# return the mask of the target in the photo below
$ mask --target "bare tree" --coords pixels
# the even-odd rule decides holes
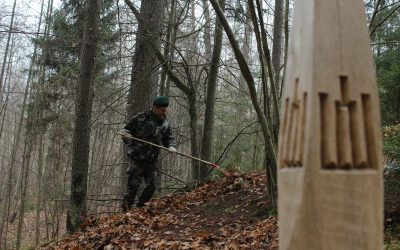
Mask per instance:
[[[206,106],[204,124],[202,141],[201,148],[201,155],[204,160],[210,161],[212,155],[213,145],[212,143],[214,130],[215,102],[217,82],[217,78],[219,69],[219,64],[221,56],[223,35],[223,28],[221,23],[217,17],[217,21],[215,27],[215,32],[213,52],[211,62],[210,68],[210,72],[208,76],[207,89]],[[200,179],[203,183],[207,179],[207,175],[209,170],[209,166],[203,163],[200,168]],[[225,8],[225,0],[220,0],[220,4],[223,11]]]
[[[154,47],[160,50],[161,41],[160,40],[163,28],[165,5],[165,1],[155,0],[142,1],[140,9],[140,13],[136,13],[136,17],[138,22],[138,29],[136,37],[135,50],[132,60],[131,83],[128,99],[128,105],[127,109],[128,119],[136,113],[144,110],[151,106],[152,101],[157,92],[158,80],[159,77],[157,67],[158,63]],[[128,5],[134,5],[127,0]]]
[[[253,77],[247,64],[241,51],[237,41],[231,28],[217,0],[210,0],[211,3],[218,17],[221,21],[223,26],[231,45],[236,59],[239,65],[240,70],[243,76],[246,81],[250,94],[253,106],[255,110],[263,132],[265,142],[265,146],[267,151],[270,158],[270,171],[276,170],[276,149],[274,143],[272,133],[273,135],[271,124],[267,120],[265,115],[257,99],[257,94],[255,86],[255,82]],[[275,201],[275,197],[271,197],[272,200]]]
[[[90,138],[90,126],[92,107],[93,91],[96,75],[95,67],[96,63],[97,38],[99,14],[99,0],[90,0],[87,4],[86,11],[87,15],[87,19],[84,31],[83,45],[81,52],[81,68],[77,91],[78,91],[76,103],[74,135],[73,144],[73,152],[71,180],[70,202],[67,221],[67,228],[69,232],[73,232],[79,229],[80,224],[86,216],[86,209],[88,165]]]
[[[284,18],[284,1],[286,0],[275,0],[274,21],[273,37],[272,58],[272,62],[275,75],[275,82],[279,90],[280,75],[281,67],[281,61],[283,49],[282,45],[283,45]]]
[[[3,91],[2,93],[3,86],[3,82],[5,70],[6,68],[8,55],[10,44],[14,22],[15,13],[16,3],[18,1],[14,0],[13,7],[9,29],[8,36],[7,34],[7,39],[4,56],[3,59],[3,63],[1,68],[0,77],[0,113],[4,111],[2,111],[3,107]],[[1,132],[0,134],[0,139],[1,137]]]
[[[24,217],[26,198],[26,192],[28,184],[28,176],[29,172],[27,166],[26,157],[23,158],[21,173],[21,185],[20,204],[18,225],[17,234],[17,239],[16,248],[19,249],[21,244],[22,236],[22,225]],[[36,62],[37,52],[37,46],[35,43],[33,53],[29,69],[23,101],[21,109],[21,114],[19,120],[17,131],[16,140],[16,148],[19,144],[20,138],[23,123],[24,119],[25,109],[26,103],[33,74],[33,68]],[[39,18],[39,22],[37,32],[38,33],[40,32],[43,14],[44,0],[42,0],[41,8],[41,12]],[[15,161],[16,155],[16,149],[13,149],[11,160],[11,164],[13,165]],[[27,141],[28,137],[26,135],[24,145],[24,156],[27,149],[28,142]],[[36,245],[39,244],[37,240]]]

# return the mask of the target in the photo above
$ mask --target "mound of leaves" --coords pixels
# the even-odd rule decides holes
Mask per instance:
[[[62,240],[55,245],[46,246],[45,249],[278,249],[277,224],[276,218],[268,216],[268,205],[265,187],[265,174],[258,172],[245,175],[235,174],[228,178],[223,178],[214,182],[210,182],[188,193],[171,195],[158,199],[154,199],[141,209],[134,209],[126,213],[111,216],[91,217],[84,222],[81,232],[76,233]]]

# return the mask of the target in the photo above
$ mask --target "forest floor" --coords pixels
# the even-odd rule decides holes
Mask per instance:
[[[385,195],[384,199],[385,209],[385,249],[390,250],[400,250],[400,175],[399,171],[386,171],[384,176],[385,184]]]
[[[82,232],[74,234],[56,243],[43,246],[48,249],[278,249],[277,224],[276,217],[268,215],[268,204],[266,195],[265,176],[264,172],[255,172],[248,174],[235,174],[229,178],[222,178],[217,181],[208,183],[186,194],[176,194],[152,200],[146,207],[133,209],[129,212],[122,214],[90,218],[85,222]]]
[[[264,172],[255,172],[246,174],[234,174],[228,178],[221,178],[215,181],[207,183],[192,191],[184,194],[172,194],[162,198],[152,200],[146,207],[133,209],[129,212],[113,215],[90,217],[84,224],[82,232],[76,233],[56,242],[50,242],[42,246],[43,249],[278,249],[278,228],[277,217],[269,215],[268,206],[268,200],[266,196],[265,176]],[[385,192],[385,250],[400,250],[400,189],[391,187]],[[386,175],[385,182],[400,183],[400,175]]]

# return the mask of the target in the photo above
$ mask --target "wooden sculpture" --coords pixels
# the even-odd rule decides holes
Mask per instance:
[[[285,77],[278,159],[278,196],[280,249],[318,250],[325,249],[340,250],[383,249],[383,188],[379,104],[378,100],[374,66],[364,10],[363,0],[296,0],[291,41],[287,69]]]

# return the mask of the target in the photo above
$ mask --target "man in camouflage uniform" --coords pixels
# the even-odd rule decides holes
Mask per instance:
[[[154,193],[156,188],[155,183],[155,177],[156,165],[160,151],[160,148],[123,136],[122,138],[128,149],[127,152],[130,163],[127,172],[128,181],[127,184],[127,190],[125,194],[122,209],[127,212],[132,207],[143,177],[146,185],[138,200],[137,206],[141,207],[150,200]],[[168,121],[166,117],[167,109],[169,102],[168,97],[163,96],[159,96],[154,99],[152,109],[136,114],[124,128],[124,131],[132,136],[149,142],[167,147],[170,152],[176,152],[176,145],[171,133],[171,129]]]

